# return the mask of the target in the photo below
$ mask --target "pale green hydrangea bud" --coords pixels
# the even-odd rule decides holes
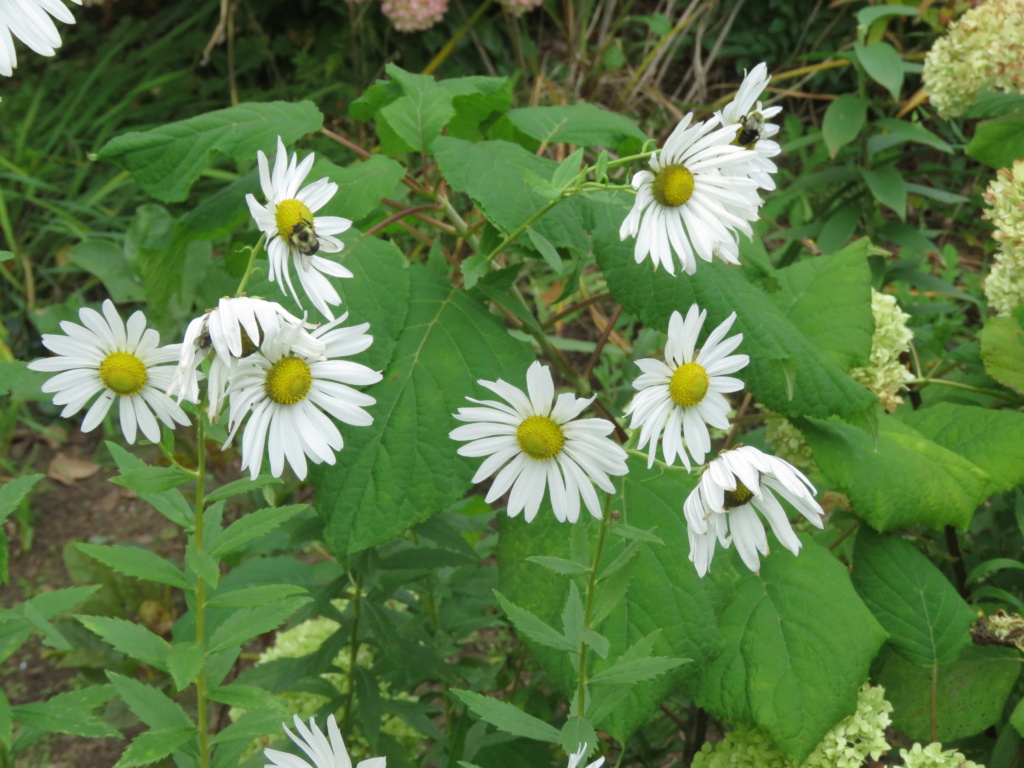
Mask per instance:
[[[985,292],[990,304],[1000,316],[1010,316],[1024,300],[1024,160],[1016,160],[1012,168],[1001,168],[983,195],[989,207],[983,214],[984,218],[991,220],[996,227],[993,237],[997,242],[998,250],[990,272],[985,282]]]
[[[983,768],[985,767],[967,759],[964,755],[954,750],[943,751],[941,743],[932,743],[925,747],[916,742],[910,750],[901,749],[900,754],[904,761],[906,768]]]
[[[878,396],[884,408],[891,413],[903,400],[897,394],[913,376],[899,360],[901,354],[908,351],[913,334],[905,325],[910,316],[899,309],[895,297],[872,289],[872,312],[875,323],[872,345],[868,366],[850,370],[851,377]]]
[[[926,57],[923,74],[924,86],[930,101],[942,117],[949,118],[962,114],[975,102],[978,91],[985,89],[1024,93],[1024,0],[987,0],[975,8],[969,10],[950,26],[948,34],[936,41]]]
[[[803,434],[787,419],[780,417],[773,417],[766,420],[765,438],[771,446],[773,454],[778,458],[783,459],[806,473],[816,472],[819,468],[813,457],[813,453]]]
[[[858,695],[857,710],[830,730],[800,768],[861,768],[868,756],[875,760],[890,749],[884,737],[885,731],[891,721],[892,706],[884,697],[884,689],[879,686],[864,685]],[[715,744],[705,744],[692,763],[693,768],[762,768],[766,766],[777,766],[781,768],[795,768],[763,730],[746,726],[740,726],[727,734],[723,740]]]

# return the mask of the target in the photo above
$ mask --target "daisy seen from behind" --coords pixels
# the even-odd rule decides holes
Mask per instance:
[[[258,352],[236,363],[227,394],[230,398],[228,444],[249,415],[242,437],[242,469],[249,469],[254,480],[259,474],[265,447],[269,455],[271,472],[276,478],[281,475],[286,461],[301,480],[307,475],[307,462],[333,464],[344,443],[341,433],[330,417],[352,426],[369,426],[374,419],[364,409],[376,402],[375,398],[353,388],[378,383],[382,375],[364,365],[341,359],[362,352],[372,344],[372,337],[366,334],[369,324],[347,327],[338,327],[347,317],[347,313],[307,335],[325,346],[321,354],[311,355],[304,352],[303,330],[300,326],[282,325],[275,334],[265,336]]]
[[[328,277],[348,278],[354,275],[342,265],[316,254],[340,252],[344,245],[333,236],[344,232],[352,225],[350,220],[334,216],[313,216],[337,192],[338,186],[326,177],[300,188],[312,168],[315,155],[309,154],[299,164],[297,154],[288,154],[279,136],[277,150],[272,173],[266,155],[260,150],[257,155],[262,190],[267,202],[262,206],[251,193],[245,197],[253,218],[268,240],[269,279],[295,298],[301,307],[302,299],[293,286],[289,264],[293,265],[303,291],[315,308],[331,321],[334,316],[329,306],[341,305],[341,299]]]
[[[710,434],[706,425],[727,430],[730,406],[723,394],[742,390],[744,382],[727,375],[738,371],[748,364],[750,358],[746,354],[732,355],[743,339],[742,333],[725,338],[737,316],[733,313],[711,333],[701,349],[695,348],[707,314],[694,303],[684,319],[678,311],[672,312],[663,361],[649,358],[635,361],[643,372],[632,384],[638,391],[626,413],[632,415],[630,429],[641,428],[638,444],[641,451],[648,445],[648,467],[653,466],[660,437],[665,463],[672,464],[678,456],[689,471],[691,456],[696,464],[702,464],[711,447]]]
[[[667,139],[663,149],[649,157],[650,169],[635,173],[631,185],[637,193],[634,205],[620,227],[620,238],[635,237],[634,257],[638,264],[650,256],[656,268],[661,266],[674,275],[676,259],[687,275],[696,272],[698,258],[709,262],[716,256],[729,263],[738,264],[738,232],[751,236],[751,222],[757,219],[760,202],[756,182],[746,175],[751,163],[751,153],[732,143],[736,136],[735,126],[720,127],[717,116],[691,126],[692,113],[686,116]]]
[[[17,38],[35,52],[43,56],[53,56],[61,44],[61,37],[53,19],[75,25],[74,17],[61,0],[0,0],[0,75],[11,76],[17,65],[17,57],[13,38]],[[81,0],[73,0],[76,4],[81,5]]]
[[[159,346],[159,332],[148,328],[144,312],[137,311],[124,323],[110,299],[102,304],[102,314],[86,306],[78,312],[82,325],[63,320],[59,325],[66,335],[44,334],[41,343],[57,356],[33,361],[27,365],[32,370],[58,373],[43,384],[41,391],[54,394],[53,403],[64,406],[61,417],[66,418],[80,411],[95,395],[100,394],[87,412],[81,425],[82,432],[92,431],[101,421],[117,400],[121,428],[127,443],[134,444],[138,430],[151,442],[158,443],[161,437],[158,420],[173,429],[177,423],[186,427],[190,422],[183,409],[163,393],[173,375],[180,348],[178,344]]]
[[[684,503],[690,547],[689,559],[694,563],[699,576],[703,577],[708,571],[717,543],[726,549],[734,542],[745,565],[756,573],[760,565],[759,555],[768,555],[769,547],[765,530],[758,513],[766,518],[775,536],[786,549],[797,555],[802,545],[792,528],[785,510],[776,497],[777,493],[816,527],[823,528],[823,510],[814,498],[815,488],[801,472],[784,460],[764,453],[749,445],[725,451],[709,464],[696,486]]]
[[[734,99],[720,111],[715,113],[722,125],[733,127],[736,131],[734,143],[749,152],[745,173],[762,189],[773,190],[776,186],[771,174],[778,170],[771,158],[781,153],[781,146],[771,138],[779,132],[779,126],[768,122],[782,112],[782,106],[763,107],[758,98],[770,82],[766,64],[762,62],[746,74]]]
[[[328,716],[326,736],[318,727],[314,718],[310,718],[308,728],[297,715],[293,717],[298,736],[286,726],[282,726],[289,737],[309,759],[309,761],[287,753],[268,748],[264,750],[265,757],[271,761],[265,768],[352,768],[352,763],[336,722],[335,715]],[[376,757],[360,761],[355,768],[386,768],[386,757]]]
[[[468,442],[457,450],[461,456],[486,457],[471,481],[477,483],[497,473],[485,500],[489,504],[511,489],[507,511],[511,518],[523,512],[527,522],[534,520],[546,491],[550,494],[551,506],[558,521],[578,521],[581,495],[586,507],[593,516],[600,519],[602,514],[594,484],[609,494],[615,491],[609,476],[625,475],[627,471],[625,450],[607,437],[614,428],[610,421],[600,418],[576,419],[595,398],[576,398],[572,393],[563,393],[556,398],[550,369],[535,361],[527,371],[527,393],[500,379],[495,382],[479,380],[480,385],[492,391],[505,401],[467,399],[480,407],[459,408],[454,418],[467,423],[449,432],[451,439]]]
[[[200,364],[212,354],[207,390],[209,416],[214,420],[219,414],[230,375],[237,361],[254,353],[267,335],[276,334],[283,326],[304,328],[309,327],[276,302],[242,296],[233,298],[225,297],[220,299],[217,307],[192,320],[187,327],[177,368],[166,394],[195,403],[199,402]],[[326,347],[303,330],[295,335],[292,345],[308,357],[319,357]]]

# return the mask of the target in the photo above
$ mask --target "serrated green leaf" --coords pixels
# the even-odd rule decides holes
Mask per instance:
[[[645,141],[648,137],[629,119],[616,113],[601,109],[585,101],[569,106],[544,106],[520,108],[509,111],[506,117],[516,128],[531,137],[548,144],[562,142],[582,147],[600,146],[614,149],[624,140],[630,138]]]
[[[13,729],[13,711],[6,694],[0,688],[0,749],[9,749],[12,743]]]
[[[966,154],[994,169],[1012,167],[1014,161],[1024,156],[1024,117],[1012,115],[1001,119],[984,121],[976,124],[973,137],[965,149]]]
[[[0,522],[6,519],[21,503],[28,495],[37,482],[45,476],[41,474],[29,474],[9,480],[0,486]]]
[[[850,94],[843,94],[833,101],[826,110],[822,124],[822,133],[831,158],[835,158],[839,149],[855,140],[864,126],[866,121],[868,101],[864,99]]]
[[[603,659],[607,658],[610,648],[610,641],[594,629],[589,628],[584,630],[581,634],[583,640],[599,657]]]
[[[211,740],[211,744],[224,744],[242,740],[248,741],[271,734],[279,734],[281,730],[281,715],[275,712],[253,711],[244,713],[239,719],[213,736]]]
[[[913,739],[928,742],[935,740],[946,742],[977,734],[1001,719],[1005,703],[1020,673],[1020,654],[1015,649],[967,645],[955,662],[938,667],[938,671],[914,664],[893,651],[882,650],[872,678],[886,689],[886,697],[893,705],[893,726]],[[932,730],[933,715],[936,729]]]
[[[112,698],[114,691],[110,685],[97,685],[56,695],[45,701],[19,705],[12,708],[11,717],[14,722],[41,732],[60,733],[89,738],[116,738],[122,736],[113,726],[103,720],[101,716],[90,711],[104,704]]]
[[[382,198],[389,198],[405,174],[404,166],[392,159],[379,154],[344,167],[340,167],[326,160],[318,158],[309,178],[315,179],[326,177],[339,186],[338,192],[316,215],[337,215],[357,223],[366,218],[380,207]]]
[[[966,584],[970,585],[987,579],[989,576],[1002,570],[1024,570],[1024,563],[1008,558],[994,558],[981,562],[970,571],[966,579]]]
[[[270,485],[277,485],[281,483],[281,479],[263,475],[255,479],[244,478],[228,483],[205,496],[207,503],[230,499],[234,496],[243,494]]]
[[[173,678],[175,686],[180,692],[195,681],[203,664],[205,657],[202,647],[192,642],[179,642],[172,644],[167,652],[166,668]]]
[[[154,763],[172,754],[175,750],[196,737],[196,730],[191,727],[170,728],[172,729],[151,730],[135,736],[113,768],[136,768]]]
[[[596,749],[599,741],[594,728],[589,720],[575,715],[571,715],[561,729],[559,737],[559,743],[565,753],[571,755],[578,751],[581,745],[587,745],[592,749]],[[585,763],[590,754],[584,754],[581,759],[581,763]]]
[[[570,182],[579,175],[581,170],[585,151],[581,148],[574,152],[561,162],[551,178],[551,183],[556,187],[560,189],[565,187]]]
[[[243,546],[254,539],[264,535],[307,508],[307,504],[295,504],[281,507],[264,508],[247,514],[240,518],[225,529],[218,538],[215,545],[211,551],[211,555],[218,558]]]
[[[906,183],[902,174],[893,163],[873,168],[859,168],[860,172],[876,201],[890,208],[904,221],[906,213],[907,193]]]
[[[207,603],[207,608],[230,608],[234,609],[255,607],[293,596],[305,594],[307,590],[302,586],[287,584],[270,584],[236,589],[214,595]]]
[[[549,743],[558,743],[560,731],[549,724],[508,703],[463,689],[452,689],[451,692],[461,700],[479,717],[503,731],[514,735]]]
[[[210,639],[208,652],[212,654],[243,643],[259,635],[277,628],[301,607],[310,602],[310,598],[304,595],[283,599],[273,604],[249,609],[240,609],[233,613],[219,626],[214,630]]]
[[[568,575],[575,575],[589,573],[590,567],[564,558],[557,557],[539,556],[529,556],[527,560],[538,564],[556,573]]]
[[[87,239],[74,246],[68,255],[69,261],[90,274],[100,279],[111,299],[118,304],[139,302],[146,300],[143,287],[133,274],[132,267],[127,259],[123,248],[109,240]]]
[[[630,685],[657,677],[687,661],[683,659],[675,659],[656,657],[652,657],[617,664],[590,677],[588,682],[593,685]]]
[[[570,580],[568,593],[561,617],[564,636],[572,647],[578,649],[582,641],[582,635],[584,627],[584,605],[577,585],[574,580]]]
[[[140,494],[140,498],[169,520],[183,528],[190,528],[194,523],[194,513],[189,503],[179,491],[169,490],[155,493]]]
[[[564,635],[526,609],[522,608],[506,598],[495,589],[494,593],[503,611],[517,631],[531,640],[542,645],[559,650],[573,652],[578,650],[578,646],[574,644]]]
[[[448,433],[458,424],[451,415],[467,403],[465,397],[481,394],[477,379],[524,377],[529,364],[535,359],[528,347],[513,339],[487,307],[426,268],[416,265],[399,274],[410,288],[407,316],[382,382],[370,390],[378,402],[372,408],[374,426],[349,431],[335,466],[319,465],[311,468],[318,512],[326,518],[325,537],[330,549],[341,558],[389,539],[451,504],[468,490],[478,462],[458,455]]]
[[[266,710],[277,713],[286,712],[287,709],[282,698],[260,688],[239,684],[232,684],[216,687],[209,692],[209,698],[213,701],[247,710]]]
[[[190,541],[190,546],[186,549],[184,566],[187,572],[205,580],[211,589],[215,589],[220,578],[220,568],[219,561],[206,552],[196,552]]]
[[[455,114],[446,127],[446,135],[476,142],[483,137],[481,130],[483,125],[493,114],[506,112],[513,102],[514,90],[511,78],[501,77],[471,76],[467,77],[443,79],[437,83],[452,95],[452,105],[455,110]]]
[[[440,87],[432,76],[412,74],[391,63],[385,67],[386,72],[401,87],[402,95],[377,111],[377,122],[385,122],[410,151],[429,153],[432,143],[455,114],[452,94],[446,89]]]
[[[1015,318],[992,317],[985,320],[984,327],[979,334],[981,346],[981,357],[987,373],[1002,384],[1024,395],[1024,330]]]
[[[164,671],[168,671],[168,656],[171,650],[169,643],[143,626],[127,620],[111,617],[77,615],[76,619],[91,631],[122,653]]]
[[[177,202],[185,199],[192,185],[219,153],[241,160],[255,161],[257,150],[271,151],[277,135],[287,144],[322,127],[323,116],[312,102],[304,101],[296,104],[282,102],[250,103],[210,112],[141,132],[128,132],[108,141],[100,150],[99,158],[113,162],[131,173],[142,189],[155,198],[165,202]]]
[[[857,22],[859,26],[869,26],[876,21],[882,18],[895,15],[906,16],[911,17],[920,15],[921,9],[916,6],[892,5],[882,5],[878,6],[870,6],[862,8],[857,12]]]
[[[530,228],[526,231],[527,238],[551,270],[557,274],[561,273],[563,267],[562,260],[556,249],[550,241],[534,229]]]
[[[121,699],[132,713],[144,723],[157,730],[168,730],[180,728],[194,728],[191,719],[181,706],[168,698],[159,689],[109,670],[105,673]]]
[[[657,544],[663,545],[665,542],[651,531],[642,530],[619,521],[615,525],[610,528],[609,532],[620,537]]]
[[[865,46],[854,43],[854,53],[867,75],[888,90],[894,100],[899,100],[904,77],[903,65],[899,54],[893,46],[885,42],[875,42]]]
[[[110,478],[110,482],[130,489],[139,493],[155,493],[172,489],[176,487],[194,481],[193,477],[176,469],[165,467],[146,467],[131,470]]]
[[[853,583],[865,603],[888,634],[891,646],[908,660],[924,666],[945,664],[954,660],[962,648],[970,642],[969,627],[976,618],[975,613],[938,569],[910,544],[893,535],[881,536],[863,526],[858,532],[854,554]]]
[[[127,545],[98,545],[79,542],[76,546],[81,551],[118,572],[132,577],[188,590],[192,588],[188,578],[182,571],[157,554],[143,548]]]
[[[1009,722],[1017,732],[1018,736],[1024,736],[1024,698],[1018,702],[1009,718]]]
[[[263,199],[258,169],[254,167],[251,171],[205,197],[181,218],[181,224],[189,230],[193,236],[206,240],[212,240],[229,235],[239,229],[251,215],[246,202],[246,195],[251,194],[259,200]]]
[[[872,128],[878,132],[871,136],[868,142],[868,148],[872,155],[908,141],[926,145],[947,154],[952,154],[954,148],[947,142],[921,124],[893,118],[882,118],[872,121]]]

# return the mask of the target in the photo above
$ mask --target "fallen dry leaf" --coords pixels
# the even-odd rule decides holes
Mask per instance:
[[[91,461],[66,456],[62,453],[58,452],[49,464],[47,476],[52,479],[62,484],[70,486],[76,481],[90,477],[99,471],[100,467]]]

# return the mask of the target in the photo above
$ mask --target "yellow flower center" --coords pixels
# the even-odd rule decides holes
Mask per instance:
[[[699,364],[695,362],[690,362],[679,366],[673,374],[669,384],[669,393],[672,400],[683,408],[696,406],[705,398],[709,385],[709,376],[706,370]]]
[[[694,178],[692,173],[682,165],[668,165],[662,167],[656,175],[653,184],[653,197],[661,206],[676,207],[683,205],[690,199],[694,191]]]
[[[293,405],[304,399],[311,389],[312,379],[310,368],[306,362],[294,356],[285,357],[273,364],[266,377],[264,386],[267,396],[276,403],[284,405]]]
[[[726,509],[733,509],[747,504],[751,499],[753,495],[751,491],[736,477],[736,489],[732,491],[725,491],[723,507]]]
[[[526,455],[535,460],[542,461],[553,458],[562,450],[565,440],[563,431],[553,420],[545,416],[530,416],[521,423],[516,434],[517,441],[520,448]]]
[[[303,203],[295,199],[287,199],[278,204],[276,212],[276,221],[279,233],[283,236],[287,237],[292,234],[295,226],[303,221],[307,226],[312,227],[314,219],[312,211]]]
[[[148,376],[146,367],[142,361],[134,355],[126,352],[112,352],[99,365],[99,375],[105,386],[119,396],[131,396],[140,392],[147,382]]]

